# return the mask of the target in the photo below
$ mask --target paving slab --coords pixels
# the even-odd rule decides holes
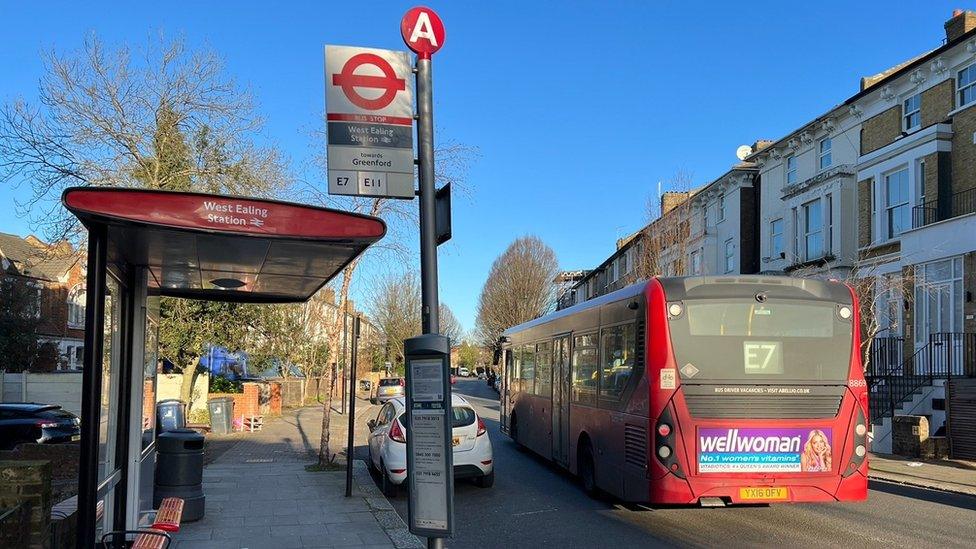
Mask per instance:
[[[185,549],[200,547],[236,549],[338,547],[416,548],[424,546],[409,530],[379,491],[362,462],[354,462],[353,497],[345,498],[345,470],[308,471],[306,467],[315,462],[317,446],[321,431],[321,407],[310,407],[287,412],[280,418],[267,420],[261,432],[247,433],[204,468],[204,492],[207,498],[205,516],[199,521],[184,524],[179,533],[174,534],[174,548]],[[345,428],[332,432],[333,440],[345,441]],[[333,422],[345,423],[347,418],[336,413]]]
[[[924,460],[884,454],[870,454],[869,459],[869,478],[953,493],[976,496],[976,462],[960,460]]]

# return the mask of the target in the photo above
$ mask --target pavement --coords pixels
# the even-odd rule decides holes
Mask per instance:
[[[891,455],[871,454],[869,458],[869,478],[918,487],[971,496],[976,496],[976,462],[957,460],[923,460]]]
[[[281,417],[268,421],[261,432],[249,433],[205,467],[203,476],[206,510],[203,520],[183,524],[172,546],[180,549],[201,548],[257,549],[267,547],[276,549],[326,547],[410,548],[423,546],[418,538],[409,533],[404,523],[376,486],[362,461],[355,461],[352,497],[344,497],[346,475],[344,467],[311,472],[305,468],[315,462],[321,431],[322,407],[307,407],[285,412]],[[331,446],[336,450],[346,445],[348,416],[332,413]],[[356,445],[365,445],[365,422],[376,410],[360,399],[357,403]],[[344,462],[344,451],[339,462]]]

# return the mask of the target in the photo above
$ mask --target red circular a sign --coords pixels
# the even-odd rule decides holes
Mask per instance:
[[[445,38],[445,31],[444,26],[440,18],[432,9],[425,7],[414,7],[405,14],[401,21],[401,34],[407,46],[421,58],[428,59],[443,46]]]
[[[398,91],[406,90],[406,84],[404,79],[398,78],[392,66],[384,59],[377,55],[369,53],[361,53],[353,56],[345,63],[340,73],[332,75],[332,84],[340,86],[346,97],[355,105],[361,108],[371,110],[378,110],[387,107],[394,99]],[[380,69],[384,76],[363,75],[354,73],[362,65],[372,65]],[[365,98],[356,91],[357,87],[384,90],[383,94],[374,99]]]

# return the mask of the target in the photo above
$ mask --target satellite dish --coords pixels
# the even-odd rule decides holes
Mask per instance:
[[[753,152],[751,147],[747,145],[740,145],[736,150],[736,155],[739,160],[743,160]]]

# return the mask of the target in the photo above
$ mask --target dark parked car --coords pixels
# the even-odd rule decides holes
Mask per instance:
[[[22,443],[61,443],[78,441],[80,437],[80,420],[74,413],[63,410],[61,406],[32,403],[0,403],[0,449],[9,450]]]

